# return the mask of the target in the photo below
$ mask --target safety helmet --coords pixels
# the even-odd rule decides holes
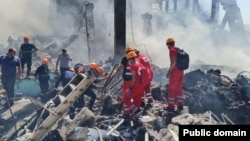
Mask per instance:
[[[100,74],[103,74],[105,71],[103,67],[98,67],[97,70]]]
[[[126,54],[132,51],[134,51],[134,47],[130,46],[129,45],[126,49]]]
[[[90,63],[89,65],[89,69],[95,69],[99,66],[95,63]]]
[[[166,44],[168,44],[174,42],[175,42],[174,38],[169,38],[166,40]]]
[[[77,70],[78,73],[84,73],[85,71],[84,67],[80,66],[82,67],[78,67]]]
[[[45,65],[49,64],[48,63],[48,59],[47,58],[43,58],[42,60],[42,64]]]
[[[26,34],[23,38],[25,39],[23,40],[29,40],[29,36],[27,35]]]
[[[126,56],[127,60],[128,59],[134,58],[138,55],[134,52],[136,51],[133,51],[129,52]]]

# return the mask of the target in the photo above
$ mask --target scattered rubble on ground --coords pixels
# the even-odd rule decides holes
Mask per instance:
[[[96,140],[99,138],[103,138],[105,140],[119,141],[125,138],[132,140],[145,140],[145,134],[148,140],[152,140],[165,141],[163,140],[175,141],[178,136],[178,125],[191,125],[224,124],[249,124],[250,120],[250,102],[249,104],[250,98],[248,91],[250,89],[248,72],[242,72],[233,79],[223,75],[217,70],[212,70],[205,71],[198,69],[185,74],[184,90],[185,92],[185,108],[182,113],[172,115],[166,112],[164,109],[166,102],[166,86],[156,82],[152,82],[152,92],[156,102],[150,107],[144,107],[145,111],[139,120],[135,121],[125,122],[121,115],[122,108],[119,99],[119,90],[121,82],[110,91],[106,93],[104,98],[101,92],[98,96],[95,107],[93,112],[84,107],[73,120],[69,119],[68,115],[55,123],[53,127],[44,139],[47,140]],[[33,103],[32,106],[25,106],[21,109],[17,110],[21,106],[17,103],[30,103],[33,101],[24,97],[17,100],[15,105],[11,108],[13,112],[14,120],[10,115],[10,111],[6,109],[1,109],[1,127],[1,135],[3,140],[9,138],[15,138],[17,134],[19,136],[16,140],[24,140],[32,135],[34,128],[46,118],[49,114],[49,111],[41,113],[41,104],[37,103]],[[165,77],[163,73],[159,69],[155,75]],[[50,93],[56,93],[61,90],[54,91]],[[22,110],[25,110],[25,114],[22,114]],[[17,129],[13,128],[15,123]],[[114,91],[118,91],[115,93],[111,93]],[[14,133],[18,130],[18,134]],[[22,116],[19,115],[21,111]],[[4,99],[2,96],[1,101]]]

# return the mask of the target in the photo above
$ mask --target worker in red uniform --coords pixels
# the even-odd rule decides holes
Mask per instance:
[[[132,79],[128,89],[127,90],[126,95],[122,97],[123,107],[125,109],[129,109],[130,116],[134,117],[132,118],[136,118],[143,112],[140,110],[142,98],[144,93],[143,94],[143,89],[142,76],[141,74],[146,71],[146,70],[142,64],[138,63],[136,63],[136,54],[133,50],[126,55],[128,60],[128,66],[130,66],[130,71],[132,74]]]
[[[166,41],[166,45],[168,46],[169,50],[170,63],[170,67],[168,72],[167,75],[168,80],[169,78],[168,93],[168,105],[167,110],[172,112],[175,110],[175,106],[177,106],[177,111],[179,111],[183,109],[183,100],[184,100],[182,87],[183,85],[184,70],[180,70],[176,67],[177,55],[177,49],[175,46],[175,42],[174,38],[168,38]]]
[[[123,80],[122,91],[121,100],[123,100],[126,95],[126,93],[129,88],[132,78],[132,73],[130,71],[130,66],[128,64],[128,60],[126,56],[126,54],[122,59],[120,64],[119,65],[119,69],[123,69],[122,76]],[[130,114],[130,109],[126,108],[126,106],[122,109],[124,110],[123,112],[125,116]],[[129,45],[126,49],[125,53],[127,54],[132,51],[134,51],[134,48],[130,46]]]
[[[137,55],[137,61],[145,67],[149,74],[149,76],[145,76],[148,78],[144,79],[147,81],[143,83],[147,84],[144,87],[145,96],[146,96],[148,104],[149,103],[153,103],[153,98],[151,92],[151,82],[153,78],[153,68],[152,68],[150,60],[145,56],[141,54],[140,53],[138,49],[136,48],[135,47],[135,51]]]

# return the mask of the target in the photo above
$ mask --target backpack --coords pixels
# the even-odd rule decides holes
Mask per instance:
[[[181,70],[185,70],[189,68],[189,54],[182,49],[178,48],[176,48],[177,50],[177,60],[176,67]]]

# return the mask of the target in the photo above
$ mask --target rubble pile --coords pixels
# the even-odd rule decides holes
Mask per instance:
[[[154,66],[154,79],[151,86],[153,97],[156,101],[151,105],[143,105],[143,113],[139,119],[124,119],[122,116],[122,106],[120,100],[121,89],[122,81],[120,72],[116,73],[113,79],[108,84],[104,84],[106,89],[102,91],[95,91],[98,93],[96,102],[92,111],[85,107],[77,111],[75,118],[71,120],[67,112],[62,115],[61,119],[53,123],[53,127],[48,131],[43,140],[54,140],[63,141],[70,140],[74,141],[81,140],[108,140],[112,141],[133,140],[151,140],[166,141],[164,140],[174,141],[178,139],[178,125],[223,124],[249,124],[250,120],[250,102],[250,97],[249,93],[250,87],[250,77],[246,75],[249,72],[243,72],[239,74],[233,79],[221,74],[220,70],[215,70],[211,69],[207,71],[199,69],[189,72],[185,74],[183,89],[185,93],[185,109],[180,113],[168,113],[165,109],[167,101],[167,92],[166,75],[167,69]],[[17,123],[17,129],[13,128],[14,124],[4,124],[0,127],[6,130],[0,130],[1,135],[9,135],[5,138],[11,139],[15,138],[21,141],[26,140],[31,137],[33,133],[48,117],[56,109],[55,105],[69,102],[58,96],[57,100],[52,101],[50,106],[47,107],[37,102],[33,112],[29,112],[25,117],[13,119],[9,116],[7,119],[2,113],[0,122],[3,123],[10,120]],[[68,92],[69,89],[66,90],[60,89],[50,89],[49,94],[50,98],[57,96],[59,91]],[[59,78],[57,74],[53,74],[53,81]],[[36,62],[40,62],[40,57],[36,57]],[[109,64],[105,68],[112,71]],[[18,113],[14,113],[14,117],[19,116]],[[70,89],[75,87],[70,85]],[[89,100],[86,96],[85,101]],[[66,93],[61,96],[68,95]],[[4,96],[2,100],[4,103]]]

